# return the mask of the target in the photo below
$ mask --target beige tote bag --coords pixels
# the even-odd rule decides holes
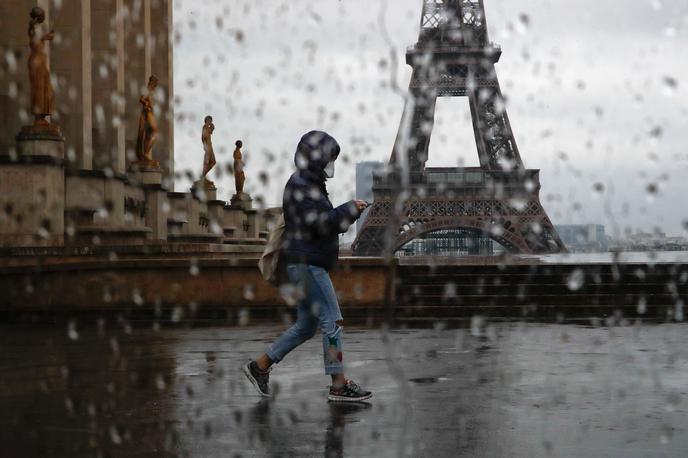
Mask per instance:
[[[270,232],[267,244],[258,264],[259,269],[264,279],[273,286],[279,286],[283,277],[283,274],[280,263],[280,254],[281,248],[284,242],[285,226],[284,216],[280,215],[277,221],[276,227]]]

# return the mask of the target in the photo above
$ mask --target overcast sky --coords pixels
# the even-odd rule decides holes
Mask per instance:
[[[660,228],[671,235],[686,235],[688,176],[688,2],[682,0],[485,0],[491,39],[502,46],[503,55],[496,69],[508,104],[507,109],[526,168],[541,169],[541,199],[554,223],[604,223],[611,234]],[[175,93],[177,97],[175,143],[177,169],[200,173],[202,162],[201,128],[205,114],[213,115],[216,127],[213,139],[220,167],[230,161],[235,139],[243,139],[247,161],[247,191],[271,205],[280,205],[283,186],[293,169],[293,152],[300,135],[311,129],[327,130],[341,143],[342,151],[335,178],[327,184],[335,204],[354,197],[355,161],[389,159],[398,128],[411,69],[403,64],[405,49],[417,40],[422,0],[321,0],[317,2],[296,0],[175,0]],[[431,142],[429,166],[479,165],[466,98],[443,98],[438,101],[435,128]],[[228,200],[234,189],[233,178],[225,174],[213,177],[219,189],[219,198]],[[177,180],[177,191],[189,186],[188,179]]]

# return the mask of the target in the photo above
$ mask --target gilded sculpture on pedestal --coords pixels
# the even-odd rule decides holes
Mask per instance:
[[[211,137],[215,128],[212,116],[205,116],[204,123],[202,130],[202,140],[204,151],[204,156],[203,169],[200,181],[207,180],[206,176],[216,164],[216,161]]]
[[[138,135],[136,147],[137,165],[152,167],[159,167],[158,162],[153,159],[153,146],[157,138],[158,129],[156,120],[153,111],[153,95],[158,83],[158,79],[155,75],[151,75],[147,87],[148,92],[140,97],[139,102],[142,106],[142,110],[139,119]]]
[[[241,149],[243,145],[241,140],[237,140],[235,144],[236,147],[233,153],[233,157],[234,161],[233,166],[235,178],[236,195],[240,195],[243,194],[244,182],[245,182],[244,165]]]
[[[54,91],[51,81],[46,50],[46,42],[54,40],[54,30],[38,36],[40,25],[44,23],[46,18],[45,11],[39,7],[33,7],[30,13],[30,20],[28,30],[30,52],[28,60],[28,70],[30,86],[30,96],[31,112],[34,117],[34,125],[23,128],[23,133],[46,133],[59,134],[59,129],[48,121],[47,117],[53,113]]]

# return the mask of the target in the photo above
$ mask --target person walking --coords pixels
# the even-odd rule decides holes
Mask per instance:
[[[338,235],[345,232],[359,217],[367,205],[365,201],[353,200],[334,208],[329,199],[325,180],[334,176],[334,164],[340,152],[340,145],[329,134],[319,131],[311,131],[304,135],[298,143],[295,155],[296,170],[287,182],[283,197],[283,210],[285,222],[285,236],[281,254],[289,281],[301,293],[297,308],[297,319],[294,325],[282,334],[260,357],[245,364],[242,369],[248,379],[262,396],[271,396],[269,385],[269,373],[272,365],[278,363],[291,351],[314,336],[319,328],[322,333],[324,366],[326,374],[331,376],[332,384],[329,389],[328,401],[356,402],[371,398],[372,394],[344,376],[342,351],[343,319],[329,272],[334,267],[339,255]]]

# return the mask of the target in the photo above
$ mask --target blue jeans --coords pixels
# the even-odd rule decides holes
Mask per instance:
[[[323,351],[325,374],[343,374],[342,351],[342,338],[343,328],[336,323],[343,319],[341,313],[334,288],[328,273],[324,268],[305,264],[287,264],[287,273],[290,281],[301,293],[301,298],[298,302],[296,323],[279,337],[269,348],[266,353],[274,363],[278,363],[292,350],[307,340],[313,337],[319,327],[323,335]]]

